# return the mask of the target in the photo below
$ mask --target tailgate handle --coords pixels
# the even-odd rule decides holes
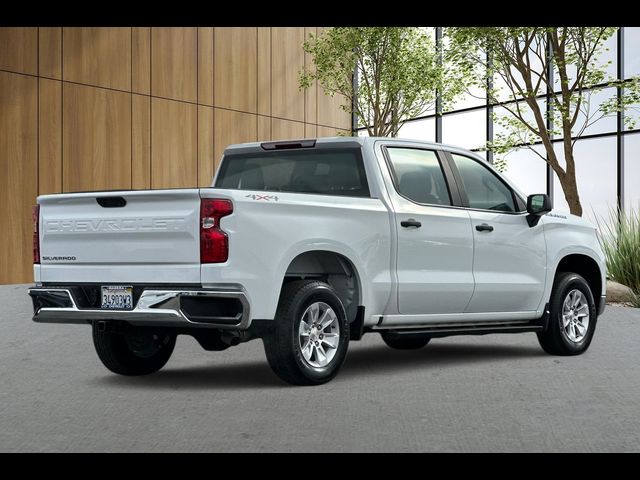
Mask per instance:
[[[107,208],[120,208],[125,206],[127,202],[126,202],[125,198],[118,196],[112,197],[97,197],[96,200],[98,204],[102,207]]]

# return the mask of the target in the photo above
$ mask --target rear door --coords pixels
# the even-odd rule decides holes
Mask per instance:
[[[497,175],[481,161],[467,156],[451,153],[452,168],[462,184],[461,193],[464,197],[463,202],[467,205],[473,228],[474,244],[473,271],[476,288],[465,312],[470,313],[497,312],[536,312],[544,291],[546,272],[546,245],[542,224],[529,228],[523,208],[523,202],[518,200],[514,191]]]
[[[200,283],[199,222],[200,197],[198,189],[178,190],[124,191],[120,192],[98,192],[43,196],[39,198],[41,221],[41,282],[139,283],[158,284],[164,283],[183,284]]]
[[[394,190],[391,196],[394,205],[398,244],[397,255],[398,301],[399,313],[403,315],[452,314],[463,313],[473,293],[474,284],[472,272],[473,258],[473,238],[469,214],[465,209],[452,207],[452,198],[457,192],[449,188],[443,168],[448,168],[440,151],[399,146],[387,146],[384,151],[392,174]]]

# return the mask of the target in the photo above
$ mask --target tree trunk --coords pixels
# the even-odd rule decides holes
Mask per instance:
[[[571,169],[565,173],[558,176],[561,185],[571,214],[581,216],[583,212],[577,188],[575,173],[575,169]]]

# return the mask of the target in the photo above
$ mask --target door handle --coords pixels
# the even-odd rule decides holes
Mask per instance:
[[[417,221],[414,219],[407,219],[409,220],[405,220],[401,221],[401,226],[406,228],[410,227],[414,227],[418,228],[421,227],[421,222]]]
[[[485,231],[492,232],[494,229],[494,227],[485,223],[478,225],[476,225],[475,229],[478,231]]]

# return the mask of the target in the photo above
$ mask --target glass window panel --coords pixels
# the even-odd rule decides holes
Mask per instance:
[[[523,91],[526,89],[524,80],[522,76],[513,65],[510,70],[513,83],[513,94],[511,89],[501,75],[497,74],[494,75],[493,83],[496,90],[496,94],[498,101],[503,102],[518,99],[523,97],[519,94],[518,85]],[[534,45],[530,49],[529,60],[532,73],[531,78],[534,85],[537,84],[538,75],[543,73],[544,67],[541,61],[536,54],[536,46],[534,41]],[[538,90],[538,94],[543,94],[546,90],[545,83],[540,83]],[[543,52],[537,52],[539,55]]]
[[[467,157],[461,155],[451,154],[462,179],[469,203],[470,208],[511,212],[516,211],[511,189],[506,186],[500,178],[496,176],[493,172],[479,162]]]
[[[601,118],[600,108],[603,102],[613,98],[617,93],[615,88],[609,88],[594,92],[585,92],[585,102],[580,110],[575,126],[572,130],[572,135],[578,135],[585,123],[589,124],[581,135],[587,135],[614,132],[617,130],[617,121],[615,113],[608,115]]]
[[[496,73],[493,78],[494,94],[498,102],[504,102],[514,100],[514,98],[511,89],[501,75]],[[514,78],[519,85],[524,88],[524,83],[521,76],[514,67],[511,67],[511,71]],[[516,94],[515,98],[521,98],[518,92],[516,85],[514,83],[514,90]],[[543,93],[542,89],[540,93]]]
[[[640,75],[640,27],[624,27],[624,73],[626,79],[633,76]]]
[[[546,193],[546,162],[535,153],[528,148],[520,148],[509,153],[503,157],[506,162],[506,169],[503,173],[513,184],[526,195],[537,193]],[[544,148],[540,146],[533,146],[534,149],[544,155]]]
[[[535,117],[533,112],[524,101],[520,101],[518,104],[521,114],[526,121],[532,125],[536,126]],[[496,106],[493,111],[495,116],[499,119],[504,118],[510,119],[511,118],[515,118],[512,113],[502,106]],[[494,122],[494,138],[497,138],[497,134],[506,134],[507,130],[498,122]],[[538,99],[537,102],[542,113],[546,116],[546,99]],[[508,108],[516,112],[514,103],[508,104]]]
[[[605,137],[601,138],[580,140],[575,143],[574,154],[576,165],[576,180],[583,210],[583,216],[595,224],[596,218],[602,221],[608,217],[609,208],[615,208],[617,200],[616,137]],[[554,208],[568,213],[569,209],[558,178],[554,174]],[[564,160],[563,147],[561,143],[557,143],[554,147],[560,161],[564,168]]]
[[[435,47],[436,37],[436,27],[420,27],[428,36],[433,42]],[[435,114],[435,102],[432,102],[434,103],[430,105],[428,109],[421,113],[420,116],[424,116],[431,115]]]
[[[640,104],[636,103],[626,108],[624,113],[625,119],[624,126],[624,130],[633,130],[640,129]],[[630,119],[632,123],[628,123]]]
[[[513,92],[501,75],[497,74],[494,75],[493,82],[496,97],[499,102],[503,102],[518,99],[523,97],[519,94],[518,85],[522,90],[526,89],[524,80],[522,76],[515,67],[512,66],[510,70],[513,84]],[[533,72],[531,76],[534,86],[537,82],[539,74],[543,73],[543,67],[542,63],[537,57],[532,48],[529,58],[531,68]],[[546,89],[544,83],[540,83],[538,94],[545,93]]]
[[[241,190],[270,191],[368,197],[369,191],[361,155],[359,149],[339,149],[333,150],[296,149],[292,150],[280,150],[272,152],[244,154],[231,154],[225,155],[216,180],[216,187]]]
[[[616,32],[605,41],[603,51],[597,59],[599,65],[604,66],[606,71],[605,78],[610,77],[614,79],[617,78],[617,37],[618,33]]]
[[[442,117],[442,126],[443,130],[442,135],[443,143],[449,144],[469,149],[473,149],[483,147],[486,142],[486,109],[481,109],[474,111],[461,113],[447,114]]]
[[[451,205],[450,198],[442,169],[434,151],[426,150],[393,147],[388,149],[397,188],[401,195],[415,202],[423,204]]]
[[[510,92],[501,76],[495,74],[493,80],[494,94],[498,102],[504,102],[512,99],[510,97]]]
[[[357,135],[360,137],[368,137],[369,135],[367,130],[366,129],[362,129],[357,131]]]
[[[398,136],[400,138],[416,139],[426,141],[435,141],[435,118],[428,118],[426,119],[416,120],[405,122],[399,131]]]
[[[640,208],[640,134],[628,134],[624,136],[624,184],[625,208],[628,210],[633,209],[639,212]]]
[[[435,102],[428,107],[424,112],[422,112],[420,116],[425,116],[434,115],[436,112],[435,106]]]
[[[603,68],[605,73],[605,79],[613,79],[617,78],[617,33],[615,33],[605,41],[599,56],[595,60],[596,65]],[[576,79],[576,69],[574,64],[567,64],[567,75],[570,83]],[[554,87],[555,91],[560,91],[560,77],[558,73],[557,67],[554,66]]]
[[[453,111],[473,107],[484,105],[486,104],[486,90],[483,88],[473,87],[456,99],[454,101],[452,104],[445,107],[445,111]]]
[[[436,41],[436,27],[417,27],[421,30],[427,34],[430,39],[434,42]]]
[[[587,123],[589,123],[581,136],[604,133],[612,133],[616,131],[617,126],[615,114],[608,115],[601,118],[600,108],[603,102],[611,98],[616,95],[616,88],[608,88],[598,91],[585,93],[585,102],[581,108],[575,126],[572,131],[572,135],[577,135],[582,127]],[[524,101],[517,102],[526,121],[535,126],[536,124],[534,114]],[[494,113],[500,118],[513,118],[511,113],[501,106],[495,106]],[[494,122],[494,137],[501,133],[506,133],[506,131],[498,122]],[[543,114],[546,112],[546,99],[538,99],[537,103]],[[507,105],[511,108],[514,108],[514,103]]]

